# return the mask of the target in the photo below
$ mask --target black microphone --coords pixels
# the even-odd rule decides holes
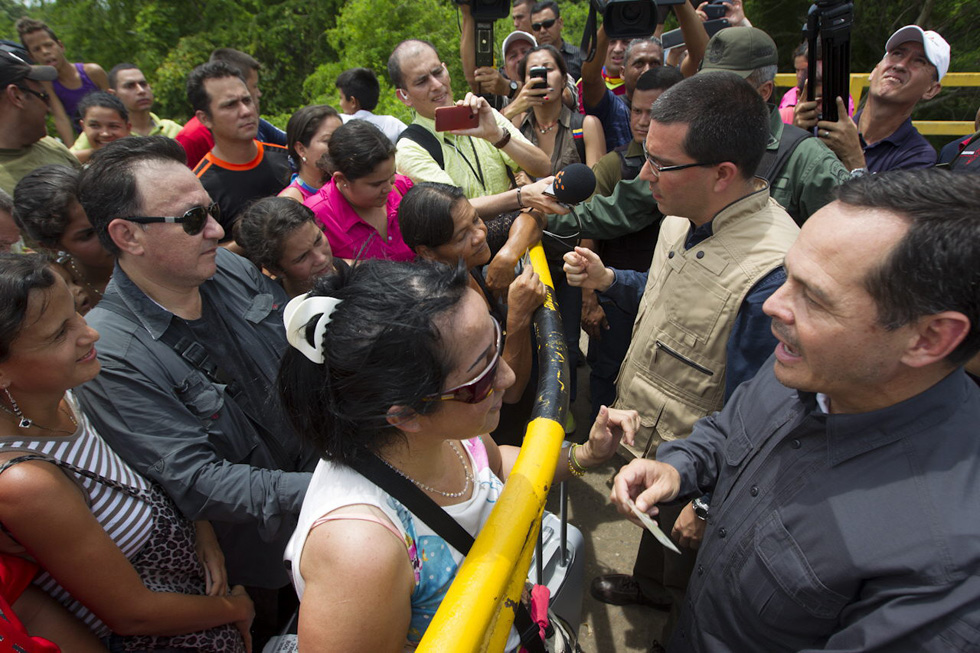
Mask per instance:
[[[587,199],[595,192],[596,178],[591,168],[581,163],[575,163],[568,166],[556,174],[553,182],[545,189],[544,193],[550,195],[563,204],[568,205],[574,205]]]

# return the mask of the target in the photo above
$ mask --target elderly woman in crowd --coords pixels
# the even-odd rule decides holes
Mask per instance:
[[[312,441],[323,456],[313,476],[295,532],[285,552],[300,599],[299,643],[306,650],[395,652],[418,643],[455,576],[463,555],[399,500],[350,467],[357,460],[373,458],[415,486],[473,536],[477,536],[518,456],[519,447],[498,446],[488,434],[496,426],[505,390],[514,382],[514,374],[502,356],[504,334],[462,267],[424,262],[408,264],[371,260],[319,278],[309,296],[294,298],[285,311],[290,350],[286,353],[280,375],[280,389],[288,415],[298,431]],[[639,419],[634,411],[602,410],[586,444],[564,449],[557,466],[555,482],[611,458],[624,435],[630,441]]]
[[[40,255],[0,255],[0,303],[6,307],[0,319],[0,522],[5,533],[45,571],[35,582],[77,616],[114,651],[152,650],[245,651],[253,613],[252,603],[242,587],[227,588],[223,557],[208,522],[188,523],[161,489],[137,474],[106,445],[80,408],[70,389],[91,379],[101,370],[94,346],[99,336],[76,311],[67,286]]]

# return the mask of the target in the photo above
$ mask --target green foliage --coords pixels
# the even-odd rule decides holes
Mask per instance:
[[[337,107],[336,75],[349,67],[362,66],[373,68],[383,86],[378,111],[409,121],[412,113],[396,98],[387,78],[386,62],[395,45],[406,38],[423,38],[435,44],[450,72],[457,98],[467,91],[459,60],[459,21],[453,0],[417,0],[401,3],[379,0],[143,0],[36,0],[26,6],[15,0],[0,0],[0,36],[18,40],[12,24],[25,12],[48,22],[66,45],[71,61],[95,61],[107,69],[122,61],[138,64],[155,88],[158,114],[185,121],[191,114],[185,95],[186,73],[205,60],[214,47],[233,47],[250,53],[264,64],[261,79],[263,114],[282,124],[294,110],[309,103],[327,103]],[[980,60],[980,41],[972,35],[980,20],[980,3],[975,0],[860,0],[855,3],[851,64],[853,71],[870,71],[880,58],[885,40],[896,28],[914,21],[941,32],[953,47],[952,71],[976,71]],[[792,51],[800,40],[800,30],[811,2],[804,0],[774,3],[762,0],[743,0],[751,22],[772,35],[780,49],[780,71],[792,71]],[[919,106],[915,118],[972,120],[980,101],[979,89],[946,89],[936,98]],[[588,0],[562,0],[563,36],[571,44],[580,44],[589,6]],[[495,53],[498,58],[502,41],[513,28],[508,17],[495,23]],[[671,15],[667,29],[677,25]]]

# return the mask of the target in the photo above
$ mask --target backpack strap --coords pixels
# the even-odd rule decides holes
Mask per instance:
[[[756,171],[756,176],[762,177],[771,184],[779,175],[795,150],[801,142],[812,135],[806,131],[793,125],[784,124],[778,148],[774,150],[767,149]]]
[[[407,139],[416,143],[426,150],[441,169],[445,170],[445,164],[441,145],[436,137],[428,130],[416,123],[411,124],[399,135],[398,140]]]

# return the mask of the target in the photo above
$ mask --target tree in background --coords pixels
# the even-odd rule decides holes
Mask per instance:
[[[450,69],[457,98],[467,91],[458,56],[459,21],[453,0],[346,0],[38,0],[27,8],[14,0],[0,0],[0,34],[17,41],[13,23],[26,12],[49,23],[65,43],[73,61],[96,61],[107,69],[124,60],[138,65],[154,86],[159,114],[180,119],[190,115],[184,92],[185,76],[217,47],[232,47],[248,52],[262,62],[262,112],[280,127],[299,106],[324,102],[337,106],[336,76],[347,68],[365,66],[374,69],[383,88],[378,110],[411,121],[410,112],[396,99],[387,79],[386,62],[393,47],[404,38],[423,38],[434,43]],[[939,31],[952,45],[951,71],[978,71],[980,40],[972,36],[980,20],[980,3],[975,0],[856,0],[852,42],[852,71],[869,72],[881,57],[884,42],[895,29],[911,22]],[[771,34],[781,49],[781,71],[792,71],[792,52],[799,42],[810,1],[776,2],[745,0],[746,12],[753,24]],[[933,100],[919,104],[915,118],[972,120],[980,101],[979,89],[946,89]],[[579,44],[589,7],[587,0],[561,0],[566,40]],[[508,18],[495,24],[496,53],[512,26]],[[677,26],[671,14],[667,30]]]

